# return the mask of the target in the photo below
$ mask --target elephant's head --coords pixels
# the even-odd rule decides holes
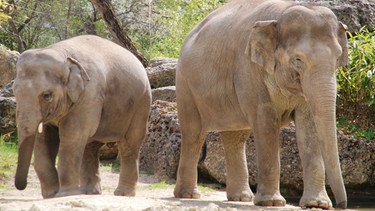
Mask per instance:
[[[16,110],[16,118],[18,129],[18,161],[15,182],[17,189],[21,190],[25,189],[27,182],[27,176],[34,145],[35,138],[38,137],[38,133],[43,133],[43,124],[58,124],[59,120],[62,119],[72,105],[77,101],[85,86],[85,80],[90,80],[84,68],[74,59],[58,52],[52,49],[37,49],[24,52],[20,57],[17,63],[17,73],[13,87],[17,103]]]
[[[273,77],[280,88],[287,91],[292,94],[304,97],[306,101],[309,105],[313,114],[316,128],[321,141],[321,149],[328,180],[335,196],[338,206],[346,207],[346,195],[342,180],[338,157],[335,111],[336,101],[336,80],[335,69],[339,66],[346,65],[348,61],[346,31],[346,27],[338,21],[332,11],[324,7],[308,7],[296,5],[286,9],[277,20],[268,20],[256,22],[249,40],[248,51],[250,55],[251,61],[262,67],[267,73]]]

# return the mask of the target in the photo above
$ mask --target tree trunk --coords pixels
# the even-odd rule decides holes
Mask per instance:
[[[143,54],[138,51],[133,43],[126,33],[120,21],[117,17],[112,6],[111,1],[112,0],[90,0],[96,7],[99,12],[100,13],[112,35],[117,43],[118,44],[124,47],[130,51],[140,60],[144,67],[147,67],[149,62],[143,55]]]

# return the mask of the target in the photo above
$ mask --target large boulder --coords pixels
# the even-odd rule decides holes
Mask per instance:
[[[170,102],[174,102],[176,97],[176,87],[174,86],[165,86],[167,87],[163,87],[152,89],[152,102],[156,101],[157,100],[167,101]]]
[[[175,75],[177,63],[177,59],[157,57],[157,58],[152,59],[150,62],[150,67],[147,67],[146,70],[150,83],[152,89],[156,88],[168,86],[174,86],[175,84]]]
[[[0,134],[5,134],[12,133],[16,131],[16,123],[15,118],[16,108],[15,110],[16,104],[15,99],[14,97],[10,97],[4,98],[6,97],[0,97]]]
[[[14,51],[7,50],[6,48],[1,45],[0,46],[0,76],[1,74],[0,81],[0,89],[2,89],[15,78],[16,73],[16,69],[15,66],[17,61],[20,54],[18,52]]]
[[[331,9],[335,13],[339,20],[348,26],[348,31],[352,32],[356,32],[360,30],[364,25],[368,29],[372,30],[375,26],[375,0],[339,0],[335,1],[325,0],[316,1],[310,0],[296,0],[303,2],[309,2],[316,5],[320,5],[325,6]]]
[[[180,148],[180,141],[181,137],[176,112],[176,104],[158,100],[153,103],[149,121],[148,132],[146,139],[143,143],[140,152],[140,169],[151,173],[161,180],[167,180],[175,177],[179,160]]]
[[[0,134],[6,134],[15,132],[17,130],[16,125],[15,117],[16,111],[16,103],[15,98],[12,91],[12,82],[7,85],[4,89],[0,90]]]

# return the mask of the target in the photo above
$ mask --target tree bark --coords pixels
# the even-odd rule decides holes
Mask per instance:
[[[148,66],[149,62],[143,55],[143,54],[138,51],[134,44],[128,36],[123,27],[120,21],[117,17],[114,11],[113,7],[111,3],[111,0],[90,0],[92,4],[94,4],[104,20],[107,26],[115,40],[116,43],[124,47],[130,51],[140,60],[144,67]]]

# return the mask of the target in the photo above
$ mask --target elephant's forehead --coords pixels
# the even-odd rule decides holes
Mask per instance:
[[[51,78],[51,73],[46,74],[46,72],[44,71],[22,71],[18,73],[14,83],[14,87],[16,87],[18,91],[19,90],[27,90],[27,92],[37,91],[46,87],[56,86],[58,82],[58,77],[52,76]]]
[[[295,6],[286,10],[281,18],[281,22],[280,27],[291,29],[296,28],[301,31],[307,30],[316,29],[321,33],[323,33],[328,30],[329,31],[336,30],[331,27],[337,27],[337,19],[335,15],[334,15],[332,11],[324,7],[315,7],[309,8],[302,6]]]
[[[67,70],[63,64],[50,61],[40,60],[42,61],[34,62],[29,62],[21,64],[17,67],[17,76],[15,76],[19,79],[25,80],[40,81],[55,81],[68,74]]]

